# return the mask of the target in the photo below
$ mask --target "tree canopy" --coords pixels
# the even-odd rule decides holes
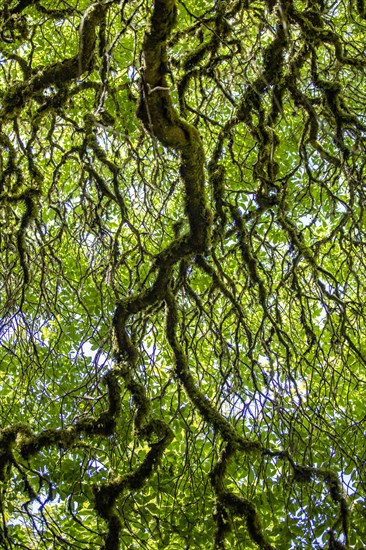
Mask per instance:
[[[0,546],[5,549],[223,549],[227,548],[272,550],[366,548],[366,405],[365,276],[366,50],[366,7],[361,0],[4,0],[0,4],[0,256],[1,314],[0,381]]]

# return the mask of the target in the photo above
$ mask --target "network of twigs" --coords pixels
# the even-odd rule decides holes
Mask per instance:
[[[44,548],[89,548],[92,543],[108,550],[118,549],[127,536],[132,548],[172,548],[164,537],[176,534],[190,548],[199,548],[194,529],[205,533],[213,547],[280,548],[307,547],[347,548],[363,539],[365,387],[365,224],[364,220],[365,108],[365,9],[363,3],[294,0],[189,2],[169,0],[139,1],[55,2],[20,0],[6,3],[1,12],[0,180],[1,348],[3,401],[0,406],[1,545],[13,549],[15,526],[26,525],[29,539]],[[149,493],[161,496],[165,512],[147,513],[141,499]],[[89,502],[93,520],[77,514],[72,502]],[[74,463],[75,475],[63,480],[61,473],[69,462]],[[68,522],[78,522],[83,535],[73,536]],[[156,544],[150,547],[141,536],[144,531]],[[58,503],[68,502],[61,514]]]

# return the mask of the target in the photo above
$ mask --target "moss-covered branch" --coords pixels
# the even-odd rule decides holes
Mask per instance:
[[[225,489],[225,477],[228,465],[234,456],[238,446],[229,441],[221,453],[211,473],[211,482],[217,499],[216,510],[216,514],[217,530],[215,540],[215,549],[219,550],[224,547],[224,543],[225,537],[231,527],[229,517],[243,517],[245,519],[248,532],[252,540],[259,545],[260,550],[274,550],[274,548],[264,536],[258,512],[252,502],[236,494]],[[228,518],[226,510],[230,513]]]
[[[177,377],[182,384],[189,398],[193,404],[198,410],[205,421],[217,431],[222,437],[226,441],[241,448],[245,452],[261,453],[263,450],[262,446],[259,442],[248,440],[238,434],[232,424],[223,416],[217,411],[208,398],[199,391],[192,375],[189,370],[188,361],[178,337],[178,312],[175,299],[172,290],[168,288],[166,294],[167,315],[166,316],[166,331],[167,339],[174,355],[174,369]]]
[[[0,113],[2,120],[8,119],[18,115],[23,106],[40,92],[51,86],[60,86],[81,76],[92,68],[96,43],[96,29],[98,25],[102,20],[106,12],[106,5],[101,3],[94,3],[84,14],[81,20],[79,31],[79,49],[77,54],[70,58],[65,59],[43,68],[39,68],[30,78],[11,87],[5,94],[2,99],[2,106]]]
[[[149,30],[146,34],[143,45],[144,67],[140,103],[138,114],[148,132],[157,138],[163,145],[178,150],[181,156],[180,174],[184,185],[185,206],[190,228],[189,242],[192,252],[204,252],[209,244],[211,229],[211,214],[207,204],[204,185],[205,180],[204,171],[205,156],[202,141],[196,128],[179,117],[173,105],[166,76],[167,72],[167,41],[174,26],[176,18],[176,6],[174,0],[156,0]]]

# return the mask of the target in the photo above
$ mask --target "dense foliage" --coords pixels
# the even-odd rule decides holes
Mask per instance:
[[[0,5],[0,259],[1,265],[0,544],[3,549],[200,549],[366,548],[366,406],[365,276],[366,7],[363,0],[85,0],[1,0]]]

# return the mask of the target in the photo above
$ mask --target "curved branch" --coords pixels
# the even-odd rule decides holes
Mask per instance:
[[[176,18],[176,8],[174,0],[156,0],[150,30],[146,33],[143,46],[144,61],[145,63],[139,109],[137,113],[148,132],[156,137],[164,146],[171,147],[180,152],[181,158],[180,173],[185,189],[185,207],[190,227],[190,244],[192,252],[203,252],[208,248],[211,231],[211,213],[206,203],[204,184],[205,180],[204,173],[205,154],[201,138],[196,128],[180,118],[174,107],[169,91],[166,75],[168,71],[167,66],[167,40],[174,26]]]
[[[26,80],[11,87],[6,93],[3,98],[3,106],[0,112],[0,115],[3,120],[12,118],[17,115],[22,107],[39,92],[51,86],[59,86],[69,81],[77,78],[91,69],[94,56],[96,41],[96,28],[103,18],[107,8],[105,4],[95,3],[86,11],[81,21],[79,31],[80,36],[78,53],[72,57],[55,63],[43,69],[38,70],[33,76]]]

